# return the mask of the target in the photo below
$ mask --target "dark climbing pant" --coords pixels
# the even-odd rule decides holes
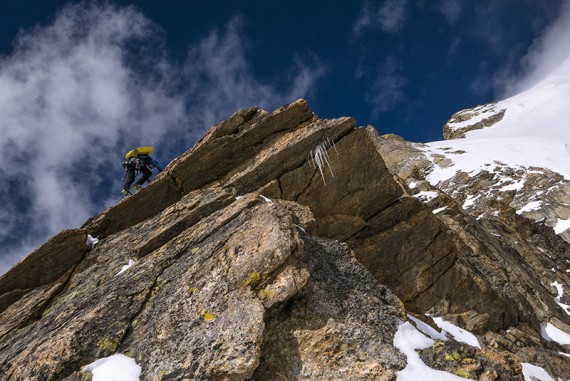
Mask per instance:
[[[125,176],[123,182],[123,188],[128,190],[135,179],[136,171],[135,167],[131,165],[127,165],[125,169]],[[139,169],[140,172],[142,172],[142,175],[135,185],[142,185],[150,178],[152,174],[152,170],[143,164]]]

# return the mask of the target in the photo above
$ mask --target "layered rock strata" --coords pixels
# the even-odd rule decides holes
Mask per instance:
[[[60,233],[0,278],[0,372],[9,380],[79,380],[81,366],[118,351],[133,357],[142,368],[141,380],[173,380],[196,379],[225,380],[267,379],[278,374],[284,380],[320,379],[393,380],[405,364],[405,358],[393,345],[393,337],[408,313],[440,315],[479,335],[486,348],[468,355],[479,360],[469,375],[522,380],[519,361],[532,361],[559,377],[570,377],[569,361],[557,353],[565,349],[539,337],[540,325],[549,319],[563,329],[570,321],[553,300],[550,289],[532,273],[550,264],[551,258],[535,257],[539,245],[557,258],[568,257],[568,245],[553,234],[538,234],[531,225],[509,221],[478,222],[448,196],[440,194],[450,211],[444,215],[433,213],[435,206],[414,197],[408,181],[419,166],[392,160],[407,145],[379,137],[373,128],[357,128],[353,118],[322,120],[315,116],[302,99],[270,113],[256,108],[242,110],[209,131],[195,146],[174,161],[146,188],[86,222],[83,228]],[[100,240],[90,251],[83,243],[88,233]],[[507,238],[518,237],[515,245],[495,237],[500,228]],[[119,272],[131,259],[136,263],[129,270]],[[498,366],[510,358],[513,366]]]

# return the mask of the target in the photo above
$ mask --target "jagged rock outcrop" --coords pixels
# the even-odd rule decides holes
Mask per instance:
[[[428,176],[435,166],[445,167],[453,164],[445,157],[435,157],[425,153],[421,144],[413,144],[391,135],[378,137],[380,150],[391,172],[398,176],[416,198],[432,209],[433,214],[458,235],[466,246],[464,258],[489,282],[489,286],[504,298],[499,304],[506,310],[516,311],[508,329],[495,327],[486,333],[485,338],[489,346],[514,352],[521,361],[537,363],[563,379],[567,378],[570,368],[567,360],[559,354],[565,350],[553,342],[545,342],[540,331],[550,323],[568,332],[568,312],[559,304],[568,302],[566,295],[560,300],[556,301],[557,291],[553,285],[557,281],[566,289],[570,286],[568,274],[570,259],[570,248],[567,242],[567,234],[558,235],[545,223],[548,219],[543,215],[556,208],[560,214],[564,207],[568,184],[561,176],[544,169],[533,168],[529,172],[523,168],[513,169],[497,163],[497,171],[490,173],[484,171],[475,175],[459,172],[452,178],[438,183],[436,188],[427,181]],[[466,327],[475,329],[482,317],[470,312],[457,315]],[[547,207],[521,214],[520,209],[539,196]],[[488,301],[480,300],[484,310],[491,311]],[[515,183],[521,184],[511,190],[503,189]],[[544,347],[550,348],[545,353]]]
[[[353,118],[322,120],[315,116],[302,99],[270,113],[256,108],[243,109],[213,128],[191,149],[175,160],[146,188],[75,229],[57,235],[0,278],[0,371],[7,380],[81,380],[81,366],[119,351],[135,359],[142,369],[141,380],[262,380],[274,378],[289,380],[396,380],[396,373],[406,366],[406,358],[394,346],[394,336],[409,310],[433,325],[426,313],[441,316],[477,334],[486,347],[468,351],[476,366],[468,376],[522,380],[519,360],[535,362],[559,377],[570,377],[570,362],[557,352],[565,349],[540,337],[540,324],[555,319],[559,328],[570,322],[559,309],[548,287],[531,273],[568,256],[568,245],[547,229],[545,233],[519,215],[511,220],[476,220],[451,197],[437,189],[440,204],[421,201],[410,186],[431,161],[400,138],[381,139],[373,128],[357,128]],[[84,242],[88,233],[100,240],[90,251]],[[41,263],[58,262],[48,274],[37,270]],[[495,237],[499,233],[519,240],[513,246]],[[449,209],[445,214],[432,212],[443,204]],[[135,264],[125,272],[120,271],[131,259]],[[429,364],[445,369],[439,360]],[[537,256],[540,248],[549,253]]]
[[[443,128],[443,135],[445,139],[449,140],[453,139],[464,138],[467,132],[490,127],[501,121],[503,119],[506,110],[497,107],[497,103],[492,103],[469,109],[461,110],[453,115]]]
[[[500,375],[501,379],[510,380],[518,379],[521,371],[520,363],[511,355],[498,356],[494,353],[486,350],[479,351],[474,347],[466,344],[453,341],[438,341],[433,347],[420,351],[420,355],[424,362],[435,368],[442,369],[465,378],[483,381],[492,380],[496,380]]]

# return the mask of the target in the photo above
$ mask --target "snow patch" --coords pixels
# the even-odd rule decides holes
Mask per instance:
[[[558,293],[557,297],[555,297],[555,301],[569,316],[570,314],[570,305],[565,304],[561,302],[561,298],[563,297],[564,293],[563,285],[560,283],[556,281],[550,284],[555,287],[557,289]]]
[[[87,235],[86,246],[89,247],[91,249],[99,242],[98,238],[94,238],[89,234]]]
[[[130,258],[128,264],[123,266],[121,269],[116,275],[117,276],[121,274],[126,271],[135,264],[135,261],[131,259]]]
[[[431,338],[435,340],[447,340],[447,338],[443,333],[439,332],[432,327],[420,320],[408,314],[408,318],[413,321],[418,329]]]
[[[519,180],[519,181],[512,184],[507,185],[502,187],[502,188],[499,190],[504,192],[507,191],[516,191],[521,190],[524,186],[525,181],[524,180]]]
[[[525,381],[533,381],[537,380],[544,381],[555,381],[543,368],[527,363],[521,363],[524,377]]]
[[[433,184],[453,177],[458,170],[467,173],[475,173],[486,169],[485,164],[492,164],[496,161],[503,163],[511,168],[546,168],[562,175],[566,180],[570,180],[570,163],[567,145],[570,141],[570,130],[566,121],[568,106],[568,93],[570,89],[570,59],[566,59],[560,66],[535,85],[516,95],[491,105],[480,106],[472,110],[468,110],[462,114],[471,118],[463,122],[447,124],[452,129],[472,125],[493,114],[505,110],[503,118],[490,127],[466,132],[466,138],[429,143],[420,147],[428,157],[432,154],[439,154],[451,160],[454,164],[453,169],[434,166],[432,173],[427,178]],[[466,152],[460,155],[451,155],[450,152]],[[442,148],[450,148],[447,152]]]
[[[545,339],[549,341],[554,341],[562,345],[570,345],[570,335],[550,323],[545,326],[541,326],[541,336]]]
[[[469,112],[474,114],[473,115],[468,119],[461,122],[452,122],[447,124],[450,129],[454,131],[465,127],[469,127],[481,122],[485,119],[492,117],[498,114],[504,110],[498,110],[494,106],[490,106],[485,105],[476,108]],[[476,115],[475,113],[480,113]]]
[[[539,210],[542,203],[541,201],[533,201],[531,202],[530,202],[517,211],[517,215],[521,215],[522,213],[529,212],[533,210]]]
[[[557,223],[554,227],[554,230],[556,234],[560,234],[564,232],[568,229],[570,228],[570,219],[565,220],[561,219],[559,219]]]
[[[438,192],[434,191],[422,191],[412,196],[423,202],[429,202],[438,197]]]
[[[465,209],[466,209],[474,205],[476,200],[480,198],[481,196],[482,195],[477,195],[475,196],[469,195],[465,201],[464,202],[462,208]]]
[[[262,195],[258,195],[267,203],[271,203],[274,202],[270,199]]]
[[[440,208],[435,209],[431,212],[433,212],[433,214],[438,214],[448,209],[446,208],[448,207],[442,207]]]
[[[462,342],[475,347],[482,349],[479,342],[475,335],[442,319],[441,317],[435,317],[433,319],[437,326],[440,327],[443,331],[448,333],[452,335],[456,341]]]
[[[397,373],[397,381],[415,381],[419,380],[426,381],[466,381],[466,379],[446,372],[435,370],[425,365],[417,353],[415,349],[425,349],[433,346],[434,341],[420,333],[410,322],[405,322],[400,324],[399,328],[394,337],[393,345],[405,355],[407,360],[407,364],[405,368]]]
[[[109,357],[103,358],[83,367],[82,371],[87,372],[91,372],[93,376],[93,381],[140,381],[141,367],[137,365],[134,359],[122,354],[116,354]]]
[[[527,136],[505,136],[457,139],[453,140],[428,143],[418,148],[429,158],[434,155],[442,156],[452,161],[453,166],[441,167],[434,164],[432,170],[426,178],[434,186],[453,177],[460,172],[468,173],[473,177],[482,171],[497,172],[490,168],[497,168],[498,162],[515,170],[522,169],[529,173],[528,169],[532,167],[549,169],[562,175],[566,180],[570,180],[570,161],[565,147],[559,142],[559,138],[541,137],[534,133]],[[463,152],[452,155],[447,152]],[[485,129],[490,131],[496,128]]]

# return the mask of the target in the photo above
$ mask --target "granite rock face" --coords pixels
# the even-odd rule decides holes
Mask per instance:
[[[90,377],[80,368],[100,358],[120,352],[133,358],[142,369],[141,380],[395,380],[407,359],[394,345],[394,336],[410,312],[436,327],[427,314],[440,316],[478,335],[484,350],[473,347],[460,349],[451,337],[443,345],[447,352],[435,348],[422,354],[427,365],[452,372],[459,369],[440,360],[443,353],[459,351],[475,363],[464,376],[491,379],[522,379],[520,360],[542,366],[557,377],[570,378],[570,362],[558,353],[565,349],[540,337],[540,326],[548,321],[565,331],[570,322],[555,300],[554,290],[534,275],[568,256],[568,243],[517,215],[511,219],[478,221],[442,190],[430,190],[441,196],[430,204],[416,197],[409,181],[421,182],[421,173],[432,162],[399,137],[379,137],[373,128],[358,128],[351,117],[323,120],[314,115],[303,99],[269,113],[254,107],[240,111],[210,130],[196,145],[171,163],[149,186],[86,222],[80,229],[59,233],[0,278],[0,372],[6,380],[80,380]],[[100,240],[91,250],[85,243],[88,233]],[[432,213],[444,203],[449,211],[444,215]]]

